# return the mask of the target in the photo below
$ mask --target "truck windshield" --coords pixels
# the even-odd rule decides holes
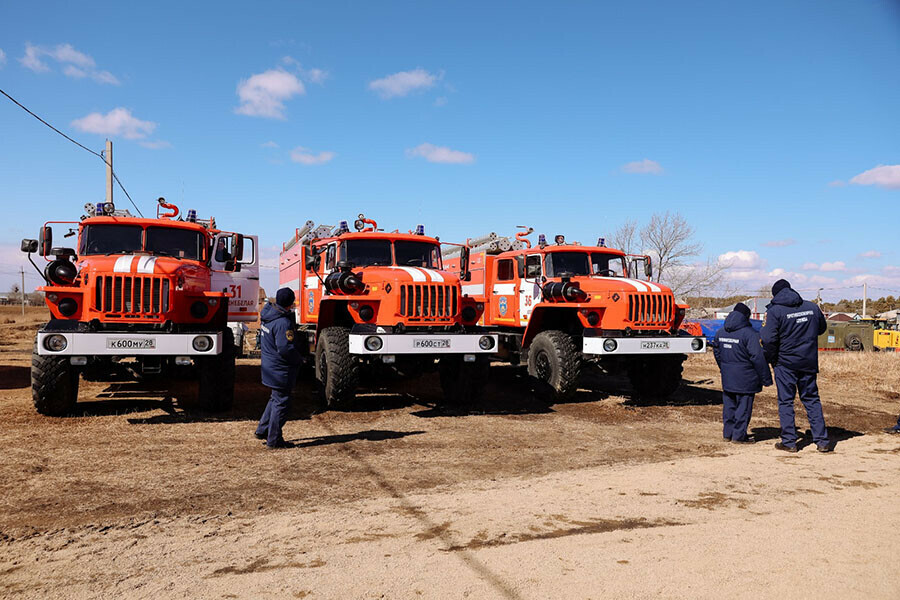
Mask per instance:
[[[582,276],[591,274],[589,260],[589,254],[586,252],[552,252],[547,254],[545,261],[545,271],[547,277],[559,277],[563,273],[567,272],[575,276]]]
[[[389,240],[373,240],[358,239],[354,240],[349,240],[341,243],[340,248],[339,261],[345,261],[356,267],[376,266],[380,265],[385,266],[392,264],[391,243]]]
[[[615,255],[603,253],[591,253],[592,273],[597,275],[606,276],[616,276],[621,277],[625,275],[625,263],[623,257]]]
[[[127,254],[141,251],[143,246],[143,230],[142,226],[107,224],[101,225],[87,225],[82,229],[78,255],[94,255]]]
[[[202,260],[203,254],[203,237],[200,232],[170,227],[147,227],[146,251],[155,254],[189,260]]]
[[[440,269],[441,267],[439,245],[430,242],[404,241],[396,241],[394,244],[395,249],[396,263],[399,266],[413,266]]]

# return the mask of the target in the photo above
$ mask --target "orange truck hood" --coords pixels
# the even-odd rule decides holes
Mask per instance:
[[[363,283],[370,284],[384,282],[390,282],[402,284],[416,283],[427,284],[459,284],[459,278],[455,273],[434,269],[420,267],[392,266],[372,266],[359,269],[352,269],[353,273],[363,272]]]
[[[582,290],[592,295],[601,295],[605,293],[624,292],[634,293],[635,292],[656,292],[671,293],[671,289],[663,284],[634,279],[618,277],[579,276],[572,279],[579,284]]]

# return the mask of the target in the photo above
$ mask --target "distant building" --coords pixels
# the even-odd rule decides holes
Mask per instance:
[[[826,314],[826,319],[830,321],[845,322],[855,321],[860,319],[860,315],[858,313],[838,312],[834,312]]]
[[[772,297],[752,297],[741,301],[744,304],[750,308],[751,312],[750,319],[764,320],[767,310],[767,305],[772,302]],[[720,319],[726,318],[734,309],[737,303],[725,307],[708,309],[709,318]]]

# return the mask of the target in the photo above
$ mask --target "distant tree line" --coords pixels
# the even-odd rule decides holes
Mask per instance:
[[[842,298],[839,302],[833,303],[823,302],[821,306],[824,312],[838,312],[861,313],[863,308],[863,299],[858,299],[850,300]],[[900,307],[900,301],[893,296],[888,296],[875,299],[869,299],[867,302],[867,314],[871,315],[895,309]]]

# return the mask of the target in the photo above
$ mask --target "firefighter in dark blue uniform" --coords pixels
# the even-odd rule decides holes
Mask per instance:
[[[804,299],[783,278],[772,286],[773,301],[767,306],[767,318],[760,334],[766,358],[773,366],[778,395],[779,415],[781,430],[781,441],[775,444],[777,449],[797,453],[798,436],[795,423],[794,398],[798,391],[807,414],[814,442],[819,452],[828,452],[832,450],[825,423],[817,385],[818,361],[818,338],[827,328],[826,320],[818,306]]]
[[[291,309],[295,300],[294,292],[286,287],[278,290],[275,304],[267,303],[261,313],[261,365],[262,383],[271,389],[271,395],[256,431],[257,438],[266,440],[266,447],[271,449],[291,447],[282,437],[282,429],[285,423],[290,404],[291,391],[294,386],[303,359],[295,344],[295,319]]]
[[[723,394],[723,438],[734,443],[753,443],[754,440],[747,435],[747,430],[751,416],[755,394],[761,391],[764,386],[773,385],[772,377],[761,346],[759,335],[751,326],[749,319],[751,311],[745,304],[739,302],[725,320],[724,326],[716,333],[713,349],[716,361],[720,368]]]

